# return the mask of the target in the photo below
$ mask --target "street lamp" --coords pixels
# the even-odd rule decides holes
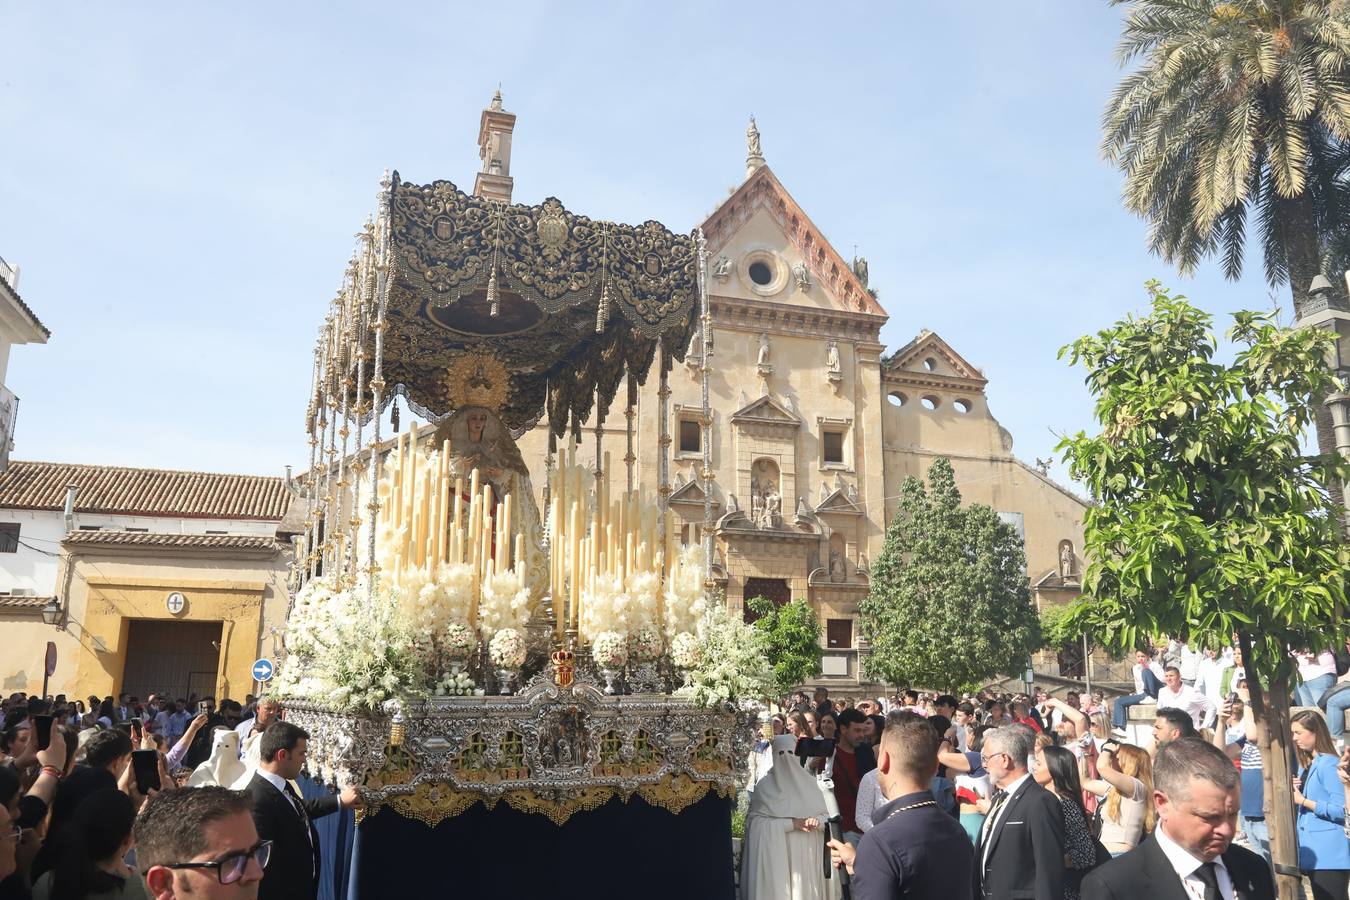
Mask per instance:
[[[60,623],[63,611],[59,598],[53,597],[41,608],[41,614],[44,624],[60,627]]]

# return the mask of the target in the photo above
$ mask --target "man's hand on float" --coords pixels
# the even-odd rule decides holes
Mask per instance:
[[[346,809],[359,809],[364,807],[364,801],[355,785],[349,785],[343,789],[339,795],[339,803],[341,808]]]

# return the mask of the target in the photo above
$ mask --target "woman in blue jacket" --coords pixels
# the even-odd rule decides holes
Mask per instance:
[[[1294,782],[1300,867],[1310,879],[1314,900],[1345,900],[1350,882],[1350,845],[1345,836],[1345,792],[1337,775],[1337,757],[1327,726],[1320,715],[1311,710],[1294,714],[1291,721],[1291,734],[1297,750],[1299,773]]]

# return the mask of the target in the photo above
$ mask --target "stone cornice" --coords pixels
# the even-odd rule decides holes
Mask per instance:
[[[716,535],[728,541],[734,539],[739,543],[753,544],[758,542],[769,543],[796,542],[808,541],[813,543],[820,541],[820,534],[813,532],[805,532],[771,529],[721,527],[716,530]]]
[[[888,385],[918,387],[983,394],[987,380],[925,372],[918,372],[906,370],[888,370],[882,369],[882,384]]]
[[[874,314],[791,305],[779,302],[712,295],[711,300],[711,313],[715,326],[752,332],[768,332],[840,340],[850,340],[878,344],[881,325],[885,322],[885,318]]]

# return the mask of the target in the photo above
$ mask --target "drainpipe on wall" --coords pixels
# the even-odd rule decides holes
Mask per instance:
[[[71,484],[67,486],[67,491],[64,508],[64,516],[65,530],[68,533],[74,530],[74,510],[76,498],[78,490],[78,485]]]

